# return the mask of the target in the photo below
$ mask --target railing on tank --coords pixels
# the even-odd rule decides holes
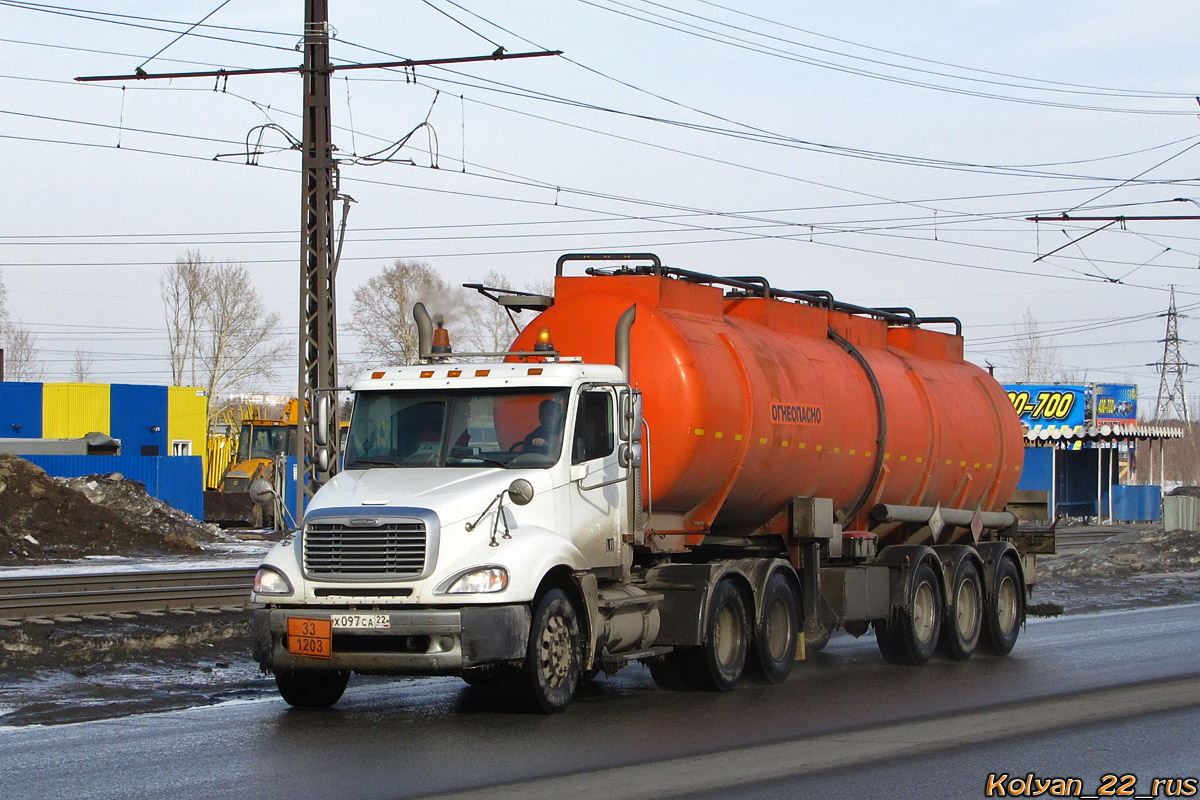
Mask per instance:
[[[562,277],[565,263],[574,261],[589,262],[601,261],[608,262],[649,262],[650,266],[624,267],[618,269],[586,268],[586,274],[595,276],[610,275],[648,275],[674,277],[697,283],[726,286],[751,296],[759,296],[770,299],[789,299],[831,310],[881,319],[890,325],[919,327],[930,324],[953,324],[956,336],[962,336],[962,323],[958,318],[948,316],[920,317],[910,308],[875,308],[837,301],[831,292],[823,290],[783,290],[772,287],[767,279],[761,276],[720,276],[673,267],[663,266],[658,256],[651,253],[569,253],[559,257],[556,264],[556,277]]]

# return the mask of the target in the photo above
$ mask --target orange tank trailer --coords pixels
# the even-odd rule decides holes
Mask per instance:
[[[720,288],[662,276],[621,274],[556,278],[554,302],[515,340],[512,350],[531,350],[539,327],[549,327],[557,351],[595,363],[613,363],[612,331],[620,314],[636,303],[637,317],[631,333],[631,381],[642,391],[649,434],[647,500],[653,513],[648,524],[657,532],[747,534],[777,529],[780,513],[794,496],[829,497],[847,530],[869,530],[868,513],[875,503],[1001,510],[1016,487],[1024,454],[1020,423],[1002,388],[985,372],[964,360],[961,336],[785,300],[726,295]],[[882,401],[884,428],[868,370],[849,351],[857,352],[873,374]]]

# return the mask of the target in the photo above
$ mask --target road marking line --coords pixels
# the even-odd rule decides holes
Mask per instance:
[[[743,785],[804,775],[816,771],[855,766],[910,755],[926,755],[939,749],[1015,738],[1096,723],[1200,706],[1200,674],[1190,677],[1040,699],[936,719],[886,725],[707,754],[498,785],[474,787],[465,791],[430,796],[438,800],[477,798],[484,794],[491,800],[562,800],[611,800],[616,786],[622,798],[651,798],[736,788]]]

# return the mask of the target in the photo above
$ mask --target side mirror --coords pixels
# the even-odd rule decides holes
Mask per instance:
[[[316,400],[315,407],[315,419],[313,420],[312,427],[314,443],[319,447],[327,447],[328,441],[329,397],[323,396]]]
[[[514,504],[522,506],[528,504],[534,498],[534,490],[532,484],[526,479],[521,478],[513,481],[508,488],[507,492],[511,500]]]
[[[633,468],[638,468],[642,467],[643,450],[641,442],[635,442],[631,444],[623,443],[619,446],[618,453],[618,461],[621,467],[626,469]]]
[[[249,495],[253,503],[258,506],[266,506],[272,503],[276,493],[274,488],[270,481],[260,478],[255,480],[250,484],[249,491]]]
[[[325,472],[329,471],[330,459],[329,451],[326,447],[322,446],[315,451],[316,466],[320,472]]]
[[[643,408],[642,395],[640,391],[632,391],[621,394],[620,429],[620,438],[626,441],[640,441],[642,437],[642,430]]]

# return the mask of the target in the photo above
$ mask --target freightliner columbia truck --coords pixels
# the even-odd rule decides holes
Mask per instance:
[[[955,318],[921,318],[907,308],[865,308],[836,301],[828,292],[779,290],[758,276],[726,278],[665,266],[652,254],[562,256],[553,297],[499,296],[499,302],[541,309],[500,361],[454,355],[422,306],[414,310],[421,336],[422,364],[376,368],[358,376],[343,469],[313,496],[300,526],[265,557],[253,588],[253,653],[292,706],[325,707],[339,700],[352,673],[461,676],[468,684],[506,686],[538,710],[565,710],[582,678],[643,661],[659,686],[732,690],[747,669],[774,683],[785,681],[796,659],[821,648],[834,628],[860,637],[872,629],[883,656],[890,662],[921,665],[937,653],[963,660],[980,648],[1007,655],[1022,628],[1035,561],[1006,506],[1022,466],[1022,430],[1004,391],[987,373],[964,361],[961,326]]]

